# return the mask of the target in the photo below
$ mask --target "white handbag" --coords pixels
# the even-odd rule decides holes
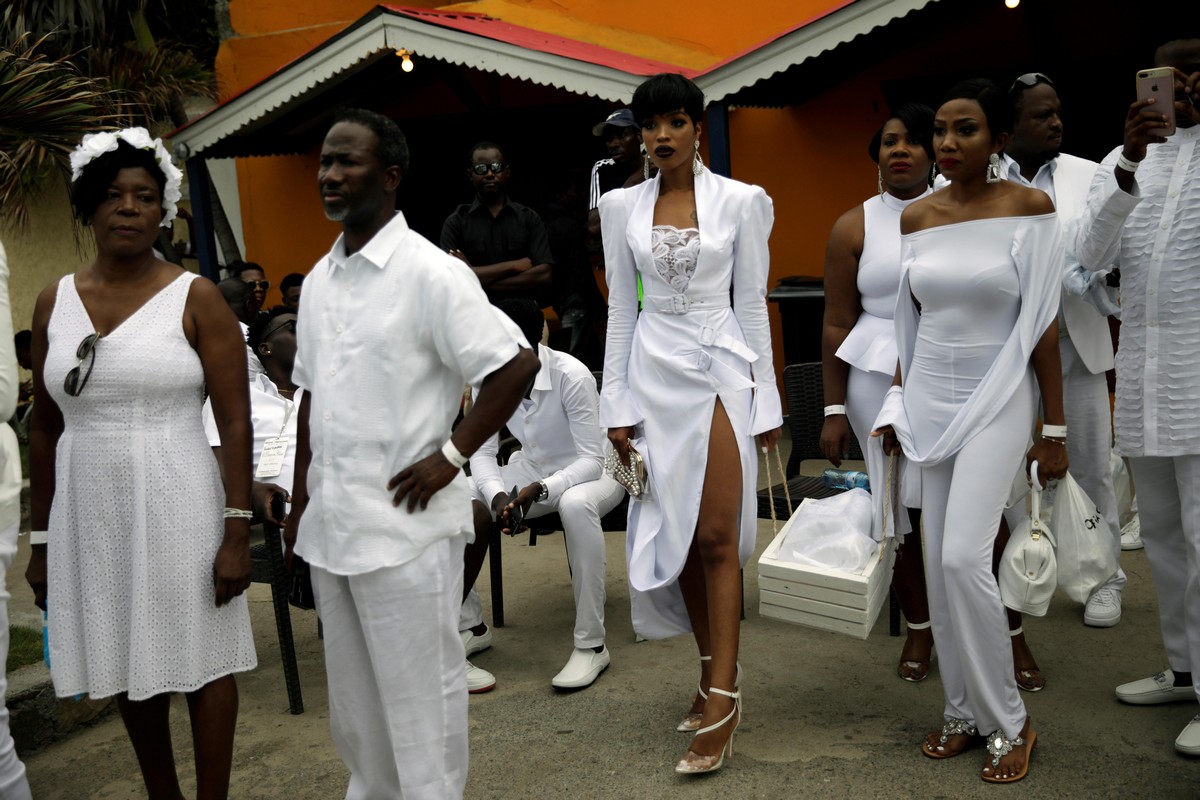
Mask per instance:
[[[1057,583],[1074,602],[1086,603],[1093,592],[1108,581],[1118,570],[1112,531],[1096,505],[1069,473],[1058,483],[1052,515],[1053,529],[1056,533]]]
[[[1020,613],[1044,617],[1057,585],[1057,568],[1052,533],[1041,519],[1040,506],[1042,489],[1037,477],[1038,462],[1034,461],[1031,466],[1030,515],[1012,532],[999,563],[998,580],[1001,597],[1005,606]]]

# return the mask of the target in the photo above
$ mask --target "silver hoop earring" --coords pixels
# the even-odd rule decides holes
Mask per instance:
[[[694,158],[692,168],[693,174],[696,176],[700,176],[704,170],[704,165],[699,152],[699,141],[698,139],[694,141]]]
[[[885,192],[884,186],[882,178],[881,168],[877,167],[877,187],[879,195],[883,195]]]
[[[989,157],[985,178],[986,182],[990,184],[1001,181],[1001,174],[999,157],[996,153],[992,153]]]

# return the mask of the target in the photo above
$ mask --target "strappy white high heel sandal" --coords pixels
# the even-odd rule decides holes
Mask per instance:
[[[696,732],[700,727],[703,714],[700,712],[689,711],[685,715],[675,730],[679,732]],[[742,671],[739,661],[736,665],[736,670],[735,691],[740,691],[740,683],[742,675]],[[697,689],[697,693],[700,698],[707,701],[708,696],[704,691],[702,686],[698,685]],[[712,660],[712,656],[700,656],[702,662]]]
[[[723,766],[727,751],[730,758],[733,754],[733,740],[735,731],[741,720],[740,691],[730,692],[711,686],[709,692],[732,698],[734,702],[732,710],[719,722],[696,730],[696,736],[717,730],[736,717],[732,728],[729,733],[729,738],[717,755],[700,755],[690,749],[674,768],[677,774],[702,774],[716,771]]]

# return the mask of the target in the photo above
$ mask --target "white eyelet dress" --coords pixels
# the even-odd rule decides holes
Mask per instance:
[[[193,274],[183,273],[95,345],[95,365],[78,398],[63,391],[64,376],[79,363],[74,353],[83,338],[95,330],[76,290],[73,276],[61,278],[49,327],[44,377],[49,392],[63,413],[64,428],[56,450],[56,486],[49,521],[48,597],[51,674],[58,697],[87,693],[96,699],[127,691],[131,700],[142,700],[166,692],[190,692],[224,675],[255,668],[256,658],[245,595],[219,608],[214,601],[213,560],[223,536],[224,488],[201,422],[204,370],[181,325]]]

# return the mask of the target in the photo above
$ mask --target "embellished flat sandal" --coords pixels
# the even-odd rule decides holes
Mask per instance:
[[[984,781],[992,783],[1011,783],[1021,780],[1027,775],[1032,755],[1037,743],[1037,733],[1029,729],[1028,719],[1025,726],[1026,735],[1023,737],[1019,735],[1013,739],[1008,739],[1001,729],[987,736],[987,750],[990,756],[981,776]],[[1019,772],[1002,776],[996,774],[1002,758],[1018,748],[1025,748],[1025,760]]]
[[[931,738],[936,734],[931,733],[922,744],[922,753],[928,757],[935,759],[945,759],[959,755],[976,744],[978,740],[978,731],[976,726],[965,720],[947,716],[936,743],[931,742]],[[969,737],[967,744],[958,749],[952,750],[947,748],[948,740],[954,736],[965,736]]]

